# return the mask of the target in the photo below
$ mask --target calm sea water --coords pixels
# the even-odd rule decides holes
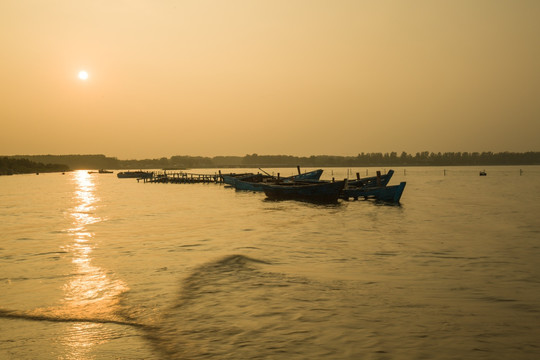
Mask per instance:
[[[0,177],[0,359],[539,359],[540,349],[540,167],[486,167],[487,177],[478,176],[479,169],[469,167],[397,169],[391,184],[408,181],[400,206],[390,206],[364,200],[322,205],[291,201],[271,202],[262,193],[238,192],[217,184],[145,184],[104,174],[73,173]],[[322,177],[345,178],[349,169],[328,168]],[[352,173],[373,175],[376,169],[350,169]],[[269,169],[286,177],[297,169]],[[196,172],[215,173],[209,169]]]

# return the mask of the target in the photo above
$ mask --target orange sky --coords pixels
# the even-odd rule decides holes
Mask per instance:
[[[101,153],[122,159],[198,155],[202,156],[260,154],[320,155],[355,155],[361,152],[474,151],[540,151],[540,0],[412,0],[408,1],[230,0],[81,1],[63,0],[1,0],[0,5],[0,155]],[[77,77],[80,70],[86,70],[90,77],[84,81]]]

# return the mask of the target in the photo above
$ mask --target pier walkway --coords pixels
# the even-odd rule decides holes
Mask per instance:
[[[162,172],[154,172],[152,177],[141,179],[137,179],[137,181],[143,180],[144,183],[175,183],[179,184],[188,183],[222,183],[222,178],[220,174],[200,174],[186,173],[182,171],[164,171]]]

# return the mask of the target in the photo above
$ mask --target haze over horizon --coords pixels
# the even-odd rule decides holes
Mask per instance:
[[[353,156],[362,152],[515,152],[540,151],[540,66],[540,2],[535,0],[419,1],[345,1],[331,2],[319,0],[232,1],[69,1],[5,0],[0,3],[0,81],[0,155],[65,154],[103,154],[124,159],[158,158],[179,155],[204,156],[243,156],[247,154],[322,155]]]

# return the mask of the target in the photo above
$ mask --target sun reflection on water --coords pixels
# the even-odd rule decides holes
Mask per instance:
[[[70,214],[73,220],[72,228],[68,229],[72,239],[65,249],[72,255],[72,262],[74,266],[73,275],[70,281],[64,285],[64,292],[63,305],[60,311],[65,314],[61,316],[69,316],[73,318],[118,320],[119,295],[128,290],[126,284],[119,280],[111,279],[105,270],[92,264],[92,255],[95,248],[95,235],[87,226],[98,223],[103,220],[95,212],[100,199],[96,193],[96,188],[93,178],[85,171],[77,171],[74,175],[76,189],[73,196],[74,206]],[[74,322],[61,341],[67,348],[65,359],[87,359],[93,347],[104,342],[107,337],[104,323],[86,323]]]

